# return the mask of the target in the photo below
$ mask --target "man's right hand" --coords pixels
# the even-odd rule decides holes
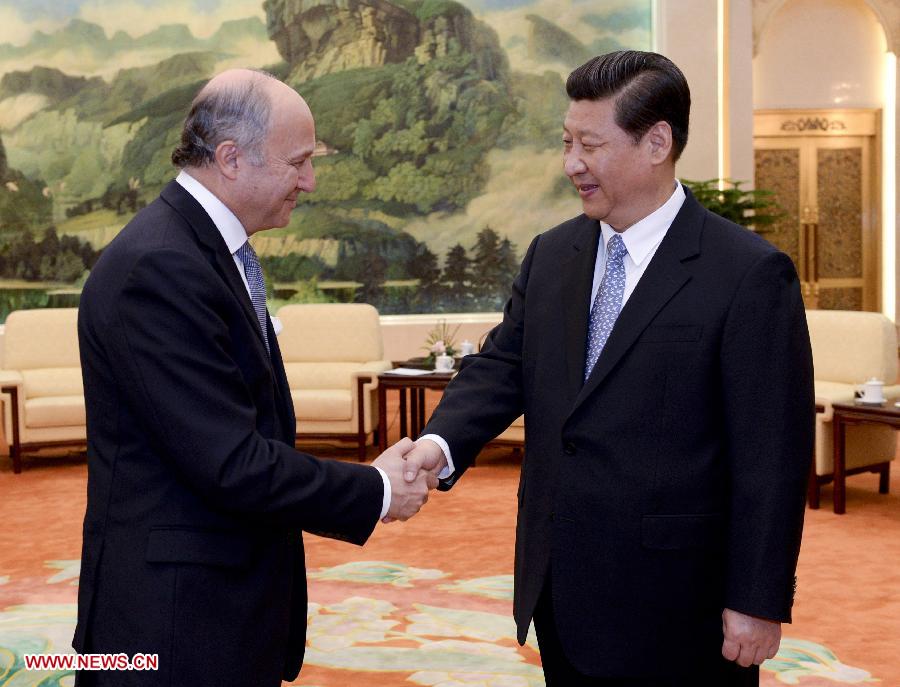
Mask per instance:
[[[387,475],[391,485],[391,501],[385,521],[389,522],[395,520],[405,521],[417,513],[428,499],[428,492],[437,486],[436,473],[432,473],[426,470],[419,471],[410,479],[404,479],[404,472],[408,469],[404,456],[413,446],[413,442],[409,438],[405,438],[388,449],[373,461],[372,465],[382,469]]]
[[[447,464],[446,456],[440,446],[430,439],[419,439],[405,455],[406,469],[404,473],[404,479],[409,483],[413,483],[420,472],[425,471],[433,475],[437,484],[437,477]]]

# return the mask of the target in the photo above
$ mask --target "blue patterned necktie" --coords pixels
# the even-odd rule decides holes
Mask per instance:
[[[249,287],[252,304],[262,331],[263,338],[268,352],[270,352],[267,334],[266,291],[265,283],[258,258],[248,240],[235,252],[244,266],[245,276]]]
[[[624,257],[628,252],[620,234],[616,234],[608,241],[605,271],[600,287],[591,308],[584,376],[586,382],[606,343],[621,309],[625,285]]]

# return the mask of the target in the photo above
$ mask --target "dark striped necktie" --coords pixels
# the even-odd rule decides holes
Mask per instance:
[[[255,312],[259,323],[267,350],[270,354],[267,332],[266,287],[260,264],[257,255],[248,240],[235,252],[244,266],[245,276],[249,287],[251,300]]]

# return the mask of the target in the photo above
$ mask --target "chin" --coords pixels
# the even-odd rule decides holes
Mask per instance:
[[[583,211],[586,216],[592,219],[599,221],[606,221],[608,214],[608,209],[604,208],[599,209],[595,207],[587,206],[583,206]]]

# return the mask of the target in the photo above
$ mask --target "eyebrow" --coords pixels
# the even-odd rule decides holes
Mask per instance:
[[[592,131],[570,131],[564,124],[563,129],[563,134],[566,135],[576,136],[582,140],[586,139],[590,140],[594,140],[598,142],[602,142],[605,139],[601,133]]]

